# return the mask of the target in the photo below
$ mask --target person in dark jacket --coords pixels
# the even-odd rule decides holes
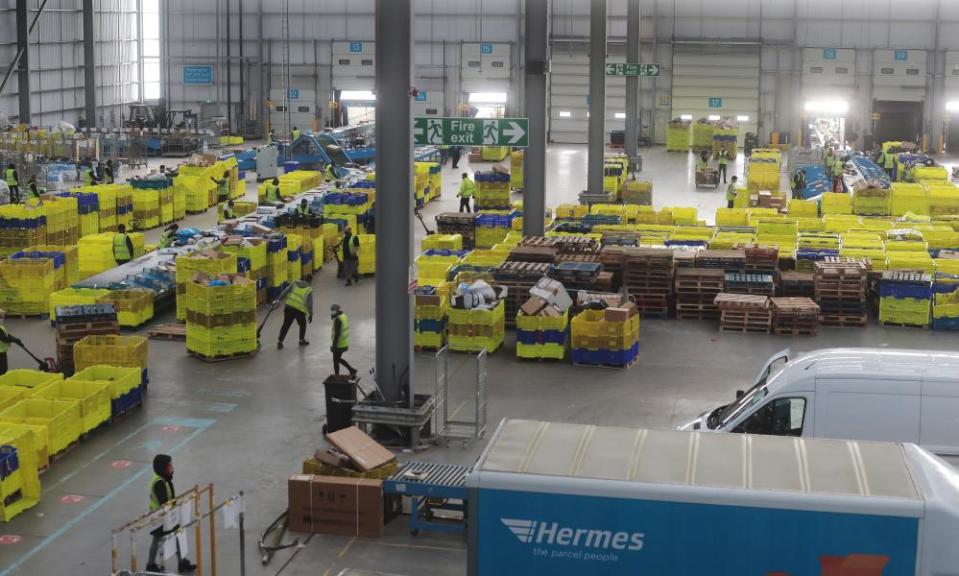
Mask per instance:
[[[5,318],[5,311],[0,309],[0,376],[6,373],[8,369],[8,358],[7,353],[11,344],[23,345],[20,339],[10,334],[6,327],[4,322]]]
[[[457,169],[461,157],[462,151],[460,146],[455,145],[450,147],[449,152],[451,157],[452,163],[452,168]]]
[[[171,456],[164,454],[159,454],[154,457],[153,464],[154,475],[151,481],[149,494],[150,512],[154,512],[176,497],[172,480],[174,471]],[[156,563],[160,545],[164,538],[177,530],[179,526],[167,532],[162,526],[151,531],[152,539],[146,568],[147,572],[165,572],[164,568]],[[194,571],[196,567],[186,558],[180,556],[179,542],[177,545],[178,571],[184,573]]]
[[[360,277],[358,271],[358,260],[359,242],[358,237],[352,234],[351,228],[347,226],[344,231],[344,234],[341,246],[343,261],[343,272],[346,279],[346,286],[350,286],[354,282],[358,283]]]

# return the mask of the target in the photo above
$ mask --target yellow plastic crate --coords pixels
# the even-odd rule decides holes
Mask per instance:
[[[27,390],[31,390],[43,386],[43,385],[63,379],[63,374],[57,373],[50,373],[29,369],[13,369],[0,376],[0,386],[14,387]]]
[[[111,290],[99,299],[98,303],[111,303],[116,309],[119,325],[125,327],[138,327],[154,317],[154,293],[148,290],[138,289],[129,289],[127,290]]]
[[[78,440],[81,434],[82,422],[80,404],[77,400],[54,400],[42,398],[32,398],[23,400],[12,406],[0,412],[0,422],[9,422],[15,424],[25,424],[45,426],[50,454],[57,455]]]
[[[20,424],[0,421],[0,434],[9,434],[19,438],[24,438],[26,443],[32,446],[32,451],[26,454],[27,459],[25,462],[21,457],[21,464],[27,466],[34,466],[37,472],[45,470],[48,466],[50,461],[49,442],[49,437],[46,425],[28,424]],[[37,487],[39,491],[39,481]]]
[[[9,386],[0,386],[0,410],[6,409],[14,404],[27,397],[32,390],[24,388]]]
[[[41,486],[39,476],[39,462],[33,433],[26,428],[13,426],[6,424],[0,424],[0,445],[11,446],[16,449],[19,462],[18,470],[3,480],[4,488],[0,508],[0,521],[8,522],[24,511],[34,506],[39,502],[41,495]],[[11,501],[10,496],[19,491],[19,497]]]
[[[429,234],[422,239],[421,244],[421,250],[424,251],[432,249],[462,250],[462,235],[458,234],[445,235],[441,234]]]
[[[98,335],[91,335],[83,338],[74,345],[74,359],[75,369],[79,371],[91,366],[103,365],[133,367],[145,370],[148,366],[148,343],[147,338],[136,336]]]
[[[104,365],[93,365],[80,370],[73,375],[70,380],[107,384],[112,399],[120,398],[140,385],[142,381],[142,373],[140,369],[133,367],[128,367]]]
[[[111,407],[112,393],[115,387],[114,383],[99,381],[89,381],[72,378],[71,379],[53,382],[43,386],[35,393],[34,397],[58,400],[75,400],[79,402],[82,421],[82,433],[86,433],[96,428],[111,418]]]

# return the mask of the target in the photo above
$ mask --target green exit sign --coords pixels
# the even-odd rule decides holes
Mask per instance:
[[[612,76],[630,76],[653,77],[659,77],[661,68],[659,64],[622,63],[608,63],[606,66],[606,74]]]
[[[526,147],[528,142],[528,118],[481,119],[467,118],[447,118],[417,117],[414,121],[414,144],[419,145],[449,145]]]

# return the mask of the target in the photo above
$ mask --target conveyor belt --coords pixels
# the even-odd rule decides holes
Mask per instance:
[[[460,488],[465,486],[466,479],[471,471],[470,466],[411,461],[403,464],[397,472],[386,480],[393,482],[428,485],[433,487]]]

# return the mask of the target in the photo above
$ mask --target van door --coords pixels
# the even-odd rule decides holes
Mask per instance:
[[[877,441],[914,442],[918,444],[920,437],[920,409],[921,381],[918,376],[913,379],[849,378],[832,378],[819,376],[816,382],[816,393],[817,399],[815,433],[816,437]]]
[[[922,390],[920,428],[920,438],[919,443],[922,447],[938,454],[959,454],[959,375],[959,367],[949,366],[942,369],[931,369],[924,375]]]
[[[739,433],[802,437],[806,418],[807,406],[811,406],[811,399],[804,396],[797,395],[786,397],[777,397],[769,399],[763,405],[759,407],[732,428],[732,432]]]

